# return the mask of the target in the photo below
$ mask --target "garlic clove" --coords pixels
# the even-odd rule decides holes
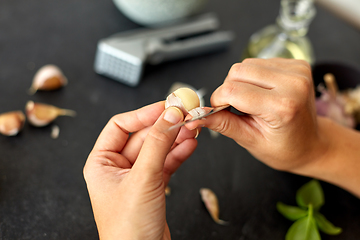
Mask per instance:
[[[165,191],[165,196],[170,196],[171,194],[171,188],[168,186],[166,186]]]
[[[326,87],[328,90],[330,94],[330,98],[331,96],[334,100],[338,94],[338,89],[335,77],[332,73],[326,73],[323,78],[325,83]]]
[[[1,114],[0,115],[0,133],[6,136],[14,136],[18,134],[23,127],[25,122],[25,116],[22,111],[13,111]]]
[[[200,106],[200,101],[198,96],[195,91],[189,88],[179,88],[169,95],[166,100],[165,104],[165,108],[172,107],[170,106],[177,107],[183,111],[184,115],[187,115],[189,111]]]
[[[219,220],[219,215],[220,211],[219,210],[219,206],[217,197],[213,191],[207,188],[201,188],[200,191],[201,198],[205,205],[213,220],[218,224],[222,225],[226,225],[229,223],[220,219]]]
[[[26,108],[26,113],[29,123],[33,125],[33,126],[40,127],[48,125],[58,117],[61,116],[72,116],[72,117],[76,116],[76,112],[72,110],[64,109],[59,108],[52,105],[40,103],[36,103],[32,101],[28,101],[25,108]]]
[[[205,106],[205,102],[203,97],[206,95],[206,89],[204,88],[197,89],[190,85],[182,82],[174,82],[169,89],[168,94],[166,95],[168,95],[180,88],[189,88],[195,91],[198,96],[200,100],[200,107],[204,107]]]
[[[34,94],[36,91],[41,90],[47,91],[54,90],[58,89],[66,85],[68,81],[67,79],[62,72],[60,68],[54,65],[50,64],[49,64],[40,68],[34,76],[31,88],[29,90],[30,94]]]

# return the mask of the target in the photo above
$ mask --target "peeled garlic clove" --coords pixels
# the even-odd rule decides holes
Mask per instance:
[[[44,91],[54,90],[66,85],[68,81],[67,80],[67,79],[62,72],[57,66],[49,64],[42,67],[38,70],[33,79],[32,85],[29,91],[32,95],[33,94],[38,90],[46,90]]]
[[[48,125],[50,123],[60,116],[70,116],[74,117],[76,114],[76,112],[72,110],[64,109],[59,108],[52,105],[45,104],[41,103],[35,103],[32,101],[28,101],[26,105],[26,113],[29,123],[33,125],[34,126],[40,127]]]
[[[203,97],[206,95],[206,91],[205,88],[197,89],[190,85],[182,82],[174,82],[169,89],[168,94],[166,95],[168,95],[180,88],[189,88],[195,91],[198,96],[200,100],[200,107],[201,107],[205,106],[205,102]]]
[[[25,122],[25,115],[20,111],[11,111],[13,112],[9,112],[1,114],[0,115],[0,133],[7,136],[14,136],[18,134],[23,127]]]
[[[172,107],[170,106],[177,107],[183,111],[184,115],[187,115],[189,111],[200,106],[200,101],[198,96],[195,91],[189,88],[179,88],[168,96],[165,103],[165,108]]]
[[[219,218],[219,208],[218,201],[217,197],[213,191],[207,188],[201,188],[200,191],[201,198],[205,205],[213,220],[218,224],[222,225],[226,225],[229,223],[220,219]]]

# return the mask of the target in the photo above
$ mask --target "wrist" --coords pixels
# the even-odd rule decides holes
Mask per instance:
[[[360,177],[357,170],[360,169],[360,161],[358,161],[358,156],[360,156],[360,148],[357,146],[360,141],[360,134],[355,130],[342,126],[327,118],[322,117],[318,117],[318,133],[319,137],[313,149],[307,155],[310,161],[302,167],[294,171],[293,173],[319,179],[328,182],[344,189],[359,197],[360,197]]]
[[[302,156],[301,161],[304,163],[297,168],[289,172],[301,175],[317,178],[322,175],[323,166],[325,165],[328,159],[327,155],[331,155],[331,151],[333,150],[333,144],[329,135],[328,129],[331,123],[327,118],[317,117],[317,131],[314,138],[309,140],[309,144],[307,148],[308,149],[304,149],[304,153]]]

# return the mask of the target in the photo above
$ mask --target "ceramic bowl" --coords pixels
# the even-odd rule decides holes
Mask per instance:
[[[186,18],[194,15],[200,12],[206,4],[208,0],[113,0],[114,3],[121,12],[130,19],[138,24],[146,26],[155,27],[172,23],[181,21]]]
[[[318,63],[314,65],[312,71],[315,87],[324,82],[323,78],[326,73],[332,73],[335,77],[338,86],[340,90],[344,90],[350,88],[354,88],[360,84],[360,69],[354,66],[349,65],[344,63],[336,62],[324,62],[322,63]]]
[[[315,88],[321,83],[325,85],[323,78],[325,74],[329,73],[333,74],[336,80],[339,90],[345,90],[351,88],[355,88],[360,85],[360,68],[348,64],[337,62],[324,62],[322,63],[318,63],[313,66],[312,72]],[[356,129],[360,131],[360,124],[357,124]],[[320,93],[316,91],[316,96],[319,97]]]

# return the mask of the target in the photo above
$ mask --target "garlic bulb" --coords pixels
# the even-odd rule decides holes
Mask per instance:
[[[219,208],[218,201],[217,197],[213,191],[207,188],[201,188],[200,191],[201,198],[205,205],[213,220],[218,224],[222,225],[226,225],[229,223],[220,219],[219,218]]]
[[[74,117],[76,114],[76,112],[72,110],[64,109],[59,108],[52,105],[45,104],[41,103],[34,103],[33,101],[29,101],[26,105],[26,113],[29,123],[33,125],[34,126],[40,127],[48,125],[50,123],[60,116],[70,116]]]
[[[200,101],[198,96],[195,91],[189,88],[179,88],[168,96],[165,103],[165,108],[171,107],[172,106],[177,107],[183,111],[184,115],[188,115],[189,111],[200,106]]]
[[[25,115],[20,111],[11,111],[13,112],[9,112],[1,114],[0,115],[0,133],[7,136],[16,136],[23,127],[25,122]]]
[[[67,84],[67,79],[62,72],[57,66],[49,64],[42,67],[38,70],[33,79],[32,85],[30,89],[29,90],[30,94],[34,94],[36,91],[41,90],[49,91],[50,90],[55,90]]]

